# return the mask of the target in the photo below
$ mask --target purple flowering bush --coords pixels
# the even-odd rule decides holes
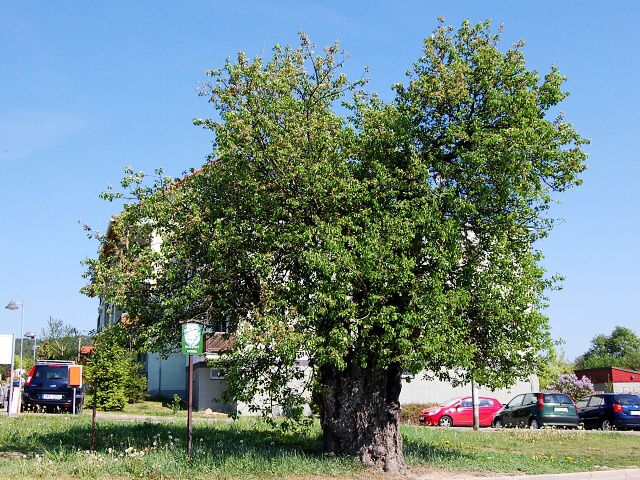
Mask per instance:
[[[559,391],[568,395],[573,399],[577,400],[594,392],[594,385],[588,377],[584,376],[580,379],[573,373],[569,374],[563,374],[558,379],[547,386],[547,390]]]

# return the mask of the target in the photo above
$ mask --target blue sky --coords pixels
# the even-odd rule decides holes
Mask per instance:
[[[25,301],[25,330],[41,330],[50,315],[86,331],[95,327],[98,301],[77,293],[83,284],[81,259],[94,254],[98,245],[86,238],[79,221],[102,230],[119,207],[97,199],[106,185],[118,183],[125,165],[148,172],[161,165],[172,176],[202,164],[211,147],[210,133],[192,126],[192,118],[211,115],[208,104],[196,95],[197,83],[205,80],[204,69],[219,67],[240,49],[251,56],[268,54],[273,43],[294,43],[302,29],[320,46],[338,38],[351,54],[347,72],[359,77],[365,65],[370,65],[369,88],[390,99],[390,84],[404,79],[404,73],[420,53],[422,39],[432,31],[440,14],[456,26],[466,17],[475,22],[488,18],[505,25],[504,46],[523,38],[529,66],[544,72],[553,63],[569,78],[567,88],[572,92],[562,109],[583,135],[591,139],[589,166],[583,186],[562,196],[553,213],[564,220],[541,246],[549,272],[565,274],[564,290],[551,293],[550,319],[554,337],[566,340],[565,350],[570,359],[586,350],[592,336],[622,324],[640,332],[636,301],[640,268],[637,184],[640,172],[635,143],[640,136],[639,54],[640,2],[531,1],[527,2],[364,1],[342,2],[229,1],[133,2],[35,1],[25,2],[6,0],[0,7],[0,170],[0,303],[4,306],[11,298]],[[19,332],[19,313],[0,309],[0,333]]]

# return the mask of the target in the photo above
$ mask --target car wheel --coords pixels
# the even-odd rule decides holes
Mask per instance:
[[[612,429],[612,426],[609,419],[604,419],[601,424],[601,429],[606,431]]]
[[[450,416],[444,416],[442,417],[441,417],[438,423],[441,426],[445,427],[449,427],[453,426],[453,422]]]
[[[495,418],[493,422],[493,427],[496,428],[503,428],[504,426],[501,418]]]
[[[540,427],[540,425],[537,419],[536,418],[532,418],[534,419],[531,419],[529,425],[530,429],[539,429]]]

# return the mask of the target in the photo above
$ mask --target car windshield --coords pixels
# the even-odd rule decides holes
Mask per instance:
[[[444,403],[439,406],[448,407],[449,407],[456,403],[460,402],[461,398],[460,397],[456,397],[452,399],[451,399]]]
[[[567,395],[558,393],[544,393],[544,404],[572,404],[572,401]]]
[[[36,368],[33,378],[39,381],[62,381],[67,382],[69,377],[69,371],[68,366],[39,365]]]
[[[625,405],[627,405],[640,406],[640,396],[636,395],[616,395],[614,398],[614,402],[618,404]]]

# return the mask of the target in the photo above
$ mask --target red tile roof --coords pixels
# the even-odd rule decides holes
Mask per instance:
[[[218,353],[233,350],[235,343],[235,336],[236,335],[222,332],[216,332],[206,337],[205,348],[205,352],[210,353]]]

